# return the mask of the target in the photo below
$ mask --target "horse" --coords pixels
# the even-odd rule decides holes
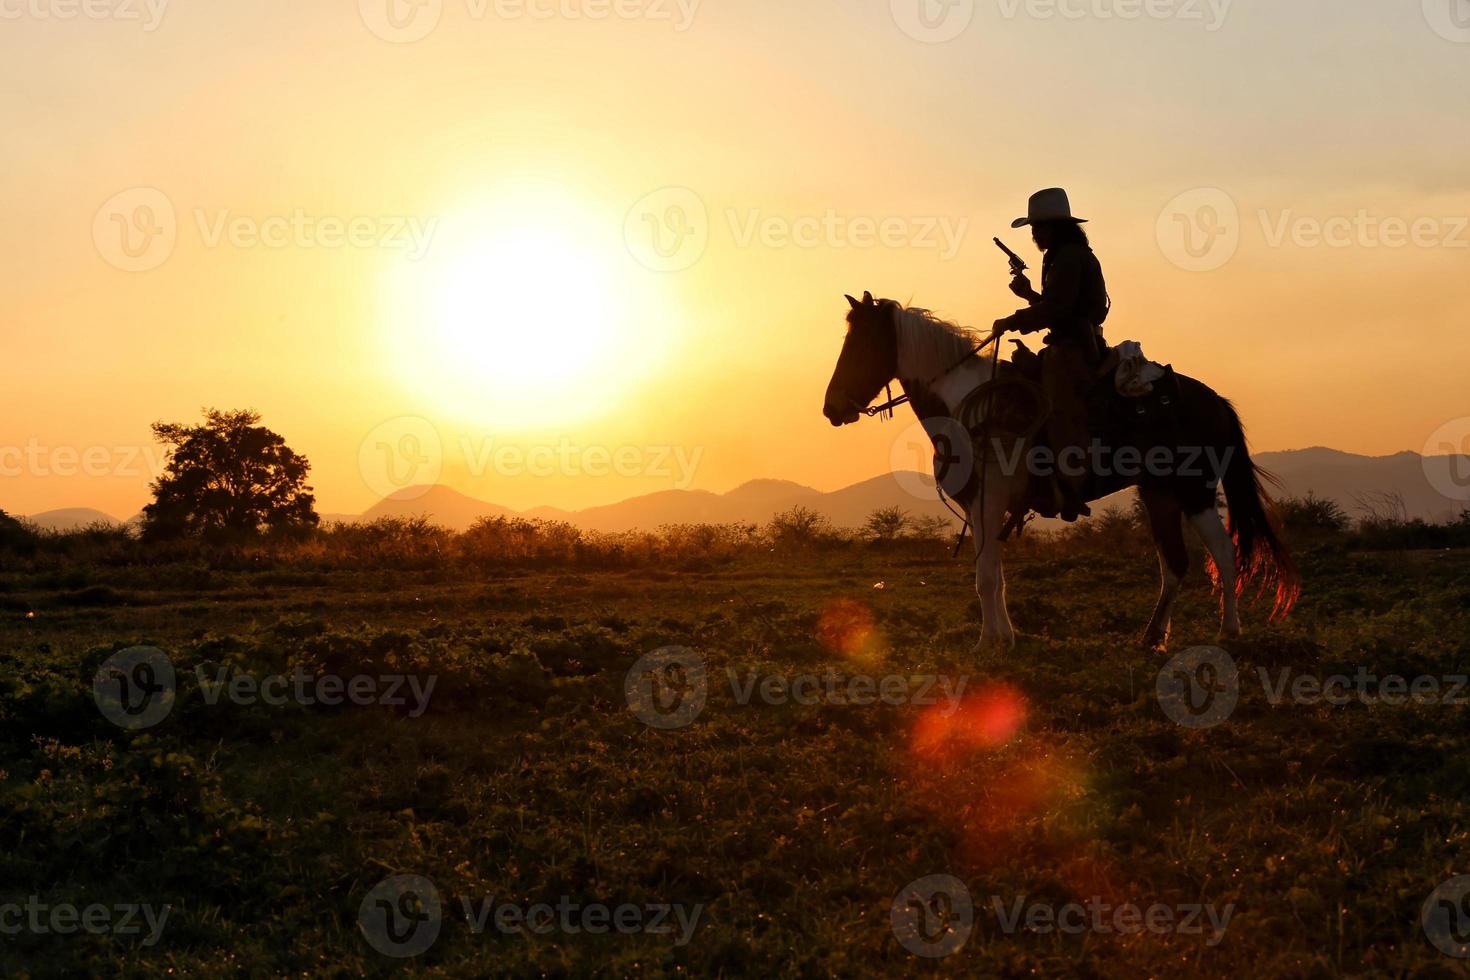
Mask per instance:
[[[936,481],[950,487],[974,529],[976,591],[982,607],[982,633],[976,650],[1014,650],[1017,636],[1006,607],[1001,528],[1018,526],[1028,510],[1025,493],[1033,475],[1034,454],[1026,454],[1026,467],[1016,467],[1017,456],[985,447],[985,420],[999,417],[1019,389],[999,382],[1011,363],[980,355],[996,336],[979,345],[971,332],[930,312],[864,294],[862,302],[848,295],[847,333],[825,397],[823,413],[834,428],[850,424],[875,411],[868,407],[896,380],[936,447]],[[1168,415],[1168,432],[1181,440],[1170,446],[1157,439],[1135,439],[1134,451],[1160,450],[1165,454],[1146,457],[1162,461],[1189,447],[1192,458],[1216,461],[1215,469],[1136,467],[1095,482],[1090,500],[1137,486],[1158,552],[1161,580],[1158,602],[1140,640],[1147,650],[1167,651],[1175,602],[1190,563],[1183,527],[1187,519],[1208,549],[1208,569],[1222,597],[1219,641],[1241,636],[1239,601],[1253,582],[1263,591],[1276,585],[1271,621],[1288,614],[1300,595],[1300,578],[1269,514],[1275,508],[1263,483],[1275,480],[1251,459],[1240,417],[1230,402],[1202,383],[1180,374],[1161,412]],[[935,433],[961,419],[970,454],[960,480],[945,479],[940,470],[940,445]],[[1217,491],[1222,483],[1229,514],[1228,528],[1219,515]],[[976,393],[987,391],[990,402],[976,409]]]

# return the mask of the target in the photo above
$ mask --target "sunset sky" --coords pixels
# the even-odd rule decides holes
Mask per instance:
[[[1040,268],[1027,234],[1008,227],[1034,189],[1063,184],[1089,227],[1115,302],[1108,338],[1129,339],[1236,401],[1257,451],[1322,445],[1375,455],[1423,448],[1434,430],[1469,411],[1465,379],[1470,357],[1470,132],[1464,107],[1470,68],[1470,1],[1156,0],[702,0],[334,0],[328,3],[107,0],[0,1],[0,121],[5,133],[0,293],[8,342],[0,404],[0,508],[16,515],[85,505],[128,518],[148,500],[152,421],[195,421],[202,407],[253,408],[311,462],[320,511],[361,512],[396,484],[433,479],[504,506],[590,506],[675,486],[724,491],[754,477],[780,477],[831,490],[889,470],[903,424],[830,428],[819,408],[843,336],[844,294],[872,290],[981,327],[1015,309],[995,234]]]

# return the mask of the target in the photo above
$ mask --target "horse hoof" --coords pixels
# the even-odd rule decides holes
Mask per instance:
[[[1222,643],[1240,639],[1242,632],[1239,628],[1231,630],[1222,630],[1217,634],[1216,643]]]
[[[1016,644],[1015,636],[982,636],[976,643],[972,649],[972,654],[977,656],[993,654],[1007,654],[1015,650]]]
[[[1149,631],[1139,637],[1138,644],[1143,651],[1149,653],[1166,653],[1168,646],[1168,635],[1160,635]]]

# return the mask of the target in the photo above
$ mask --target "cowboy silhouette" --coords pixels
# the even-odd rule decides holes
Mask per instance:
[[[1027,217],[1015,219],[1012,228],[1031,226],[1034,244],[1043,252],[1042,290],[1039,294],[1023,272],[1015,272],[1009,288],[1028,303],[1028,307],[993,323],[997,336],[1011,330],[1025,335],[1047,329],[1042,360],[1042,385],[1054,408],[1047,427],[1050,444],[1059,461],[1066,450],[1071,459],[1080,461],[1089,435],[1084,394],[1103,354],[1101,328],[1108,315],[1110,303],[1101,266],[1081,225],[1087,220],[1072,216],[1068,195],[1062,188],[1049,188],[1030,197]],[[1087,505],[1087,478],[1081,467],[1058,467],[1057,484],[1063,494],[1061,517],[1069,522],[1092,513]]]

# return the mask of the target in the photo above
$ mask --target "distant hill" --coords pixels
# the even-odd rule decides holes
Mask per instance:
[[[948,514],[931,494],[933,479],[917,474],[907,475],[927,489],[922,499],[909,494],[891,474],[830,494],[787,480],[755,480],[722,494],[700,491],[661,491],[612,504],[573,512],[545,506],[521,512],[476,499],[444,486],[410,488],[386,499],[356,518],[339,515],[323,516],[324,523],[336,520],[368,522],[383,517],[426,517],[450,529],[463,530],[482,517],[513,517],[568,522],[588,530],[611,532],[654,528],[667,524],[704,523],[764,523],[778,513],[800,504],[823,514],[840,526],[862,523],[873,510],[897,504],[915,516]]]
[[[64,508],[28,516],[23,519],[33,525],[44,530],[63,532],[73,531],[97,524],[119,525],[123,523],[116,518],[101,511],[89,508]]]
[[[1258,454],[1256,461],[1280,479],[1289,496],[1303,496],[1309,492],[1335,501],[1356,518],[1379,504],[1373,499],[1393,495],[1401,498],[1407,515],[1433,521],[1452,519],[1470,505],[1447,498],[1430,483],[1425,470],[1449,476],[1452,457],[1424,457],[1416,453],[1406,452],[1384,457],[1368,457],[1315,446],[1309,449]],[[1453,486],[1454,482],[1441,479],[1440,484]]]
[[[415,488],[383,501],[358,519],[369,520],[382,516],[426,516],[452,529],[463,529],[482,516],[507,516],[566,521],[588,530],[615,532],[684,523],[764,523],[777,513],[799,505],[817,511],[842,527],[860,526],[874,510],[895,505],[915,516],[950,517],[933,492],[932,477],[916,473],[887,474],[829,493],[789,481],[772,479],[753,480],[723,494],[706,491],[663,491],[576,512],[544,507],[521,512],[476,499],[446,487]],[[1281,496],[1302,496],[1310,492],[1336,501],[1350,513],[1361,517],[1374,498],[1397,494],[1409,516],[1435,520],[1453,518],[1465,507],[1441,495],[1425,476],[1425,467],[1448,469],[1448,456],[1428,459],[1409,452],[1383,457],[1369,457],[1322,448],[1257,454],[1256,460],[1282,481]],[[1131,491],[1102,501],[1094,510],[1129,504]],[[1055,526],[1057,522],[1037,521],[1036,528]]]
[[[383,500],[356,519],[368,522],[384,517],[404,518],[427,515],[437,523],[456,530],[466,529],[481,517],[514,516],[516,511],[478,500],[444,485],[409,487]]]

